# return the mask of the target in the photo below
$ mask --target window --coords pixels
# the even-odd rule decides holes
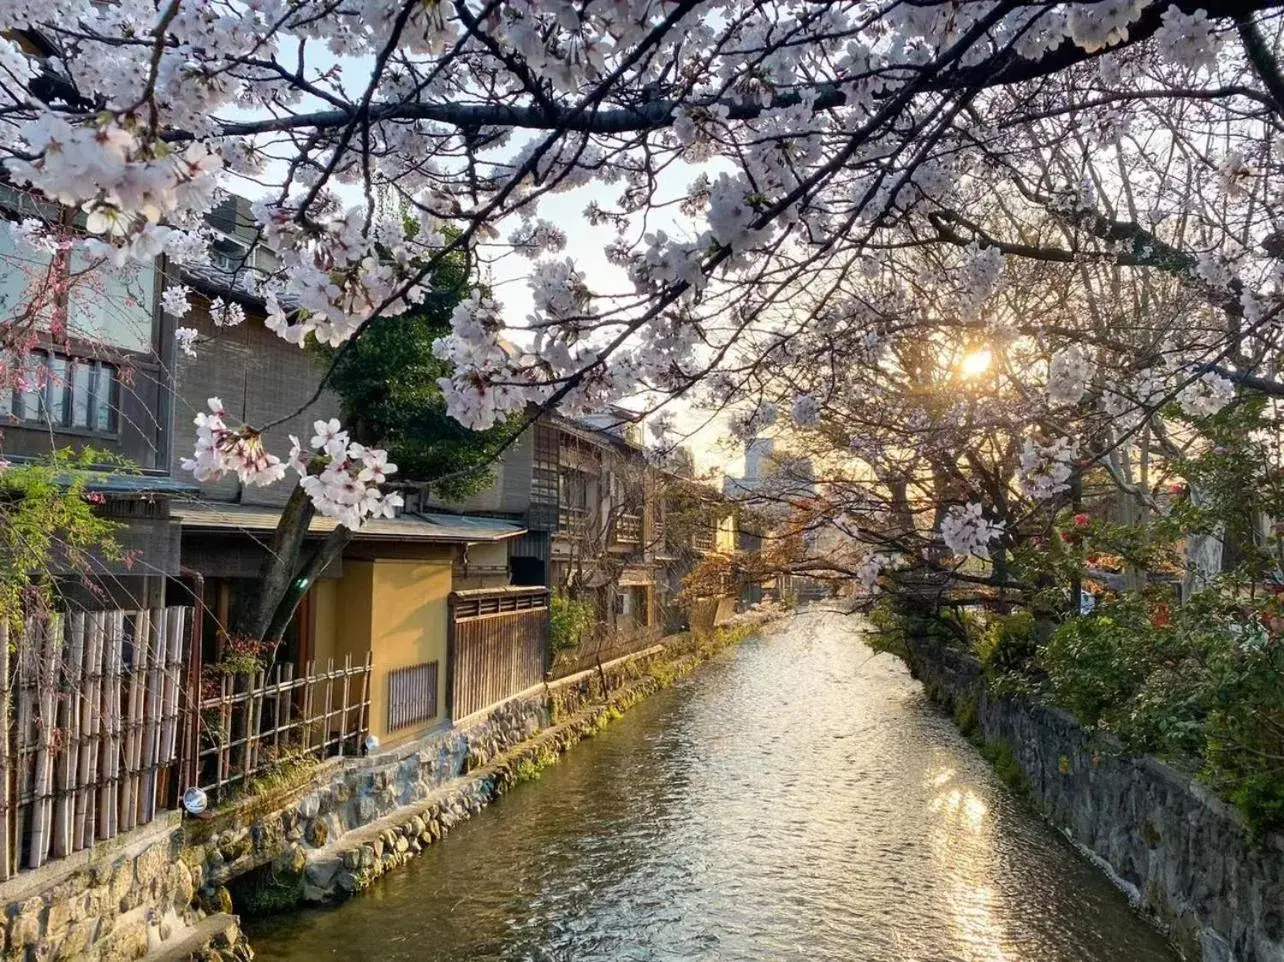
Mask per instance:
[[[43,351],[34,351],[29,356],[19,384],[11,390],[0,390],[0,413],[22,422],[39,424],[50,428],[116,434],[119,385],[116,368],[110,364]]]
[[[134,352],[152,351],[155,272],[152,265],[133,265],[117,270],[99,259],[88,259],[81,253],[51,255],[18,243],[0,218],[0,323],[30,317],[37,330],[48,330],[56,302],[65,297],[67,334],[74,338]],[[6,195],[0,191],[0,203]]]
[[[563,467],[559,475],[559,489],[560,504],[565,508],[581,510],[586,510],[588,506],[588,479],[586,473],[576,469]]]

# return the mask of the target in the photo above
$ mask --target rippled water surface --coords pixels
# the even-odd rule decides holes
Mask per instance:
[[[339,907],[261,922],[249,930],[259,959],[310,962],[326,959],[441,960],[824,960],[858,962],[1150,962],[1177,958],[1116,891],[1059,837],[1014,800],[976,753],[929,704],[899,662],[865,649],[850,618],[815,612],[777,626],[639,706],[532,782],[517,789],[364,894]]]

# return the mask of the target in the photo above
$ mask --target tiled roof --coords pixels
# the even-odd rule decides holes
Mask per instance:
[[[420,513],[396,518],[369,521],[354,535],[359,539],[453,542],[495,542],[522,535],[526,529],[513,522],[481,517],[431,513]],[[225,530],[260,532],[275,530],[280,518],[280,510],[271,507],[226,503],[183,501],[171,504],[171,515],[180,519],[183,527],[195,530]],[[327,534],[337,526],[333,519],[315,516],[309,527],[309,534]]]
[[[87,490],[107,494],[149,494],[190,495],[199,492],[199,487],[194,483],[171,477],[89,470],[61,473],[55,477],[55,483],[62,485],[70,484],[74,480],[83,480]]]

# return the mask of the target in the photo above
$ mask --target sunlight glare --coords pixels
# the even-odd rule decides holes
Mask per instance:
[[[964,355],[960,363],[960,372],[964,378],[975,378],[980,376],[988,370],[992,362],[992,351],[988,348],[978,348],[969,351]]]

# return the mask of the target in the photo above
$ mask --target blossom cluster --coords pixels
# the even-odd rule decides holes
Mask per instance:
[[[1178,402],[1185,412],[1195,417],[1209,417],[1215,415],[1235,398],[1234,382],[1212,371],[1204,373],[1184,387],[1178,394]]]
[[[392,518],[404,501],[397,492],[385,493],[380,488],[398,468],[388,461],[387,452],[351,442],[337,419],[315,421],[309,450],[304,449],[298,437],[291,435],[292,448],[287,463],[265,450],[260,433],[246,426],[234,430],[226,422],[226,411],[220,398],[212,397],[207,400],[209,411],[196,414],[197,438],[193,457],[183,459],[181,466],[202,483],[217,481],[230,472],[246,485],[265,486],[284,479],[287,469],[294,469],[317,512],[354,531],[370,518]]]
[[[952,505],[940,525],[940,534],[947,549],[953,554],[959,556],[973,556],[988,560],[990,542],[1005,535],[1005,527],[1002,523],[989,520],[984,515],[982,505],[974,501],[964,506]]]
[[[337,419],[314,421],[314,434],[310,439],[311,453],[305,451],[298,437],[290,435],[292,446],[288,463],[300,476],[299,484],[308,494],[317,512],[352,530],[358,530],[368,518],[392,518],[404,501],[396,492],[384,493],[380,487],[399,468],[387,460],[387,451],[367,447],[351,441]],[[317,474],[311,470],[314,460],[322,464]]]
[[[226,411],[220,398],[212,397],[207,400],[208,412],[198,412],[194,420],[197,430],[194,457],[182,459],[181,465],[184,470],[192,472],[199,482],[213,482],[230,473],[235,474],[242,483],[253,486],[266,486],[285,478],[286,467],[279,459],[264,449],[261,434],[247,427],[235,431],[225,423]]]
[[[1086,392],[1093,376],[1094,368],[1085,350],[1077,345],[1071,345],[1055,353],[1050,362],[1046,390],[1049,401],[1055,405],[1072,405],[1078,403]]]
[[[1046,501],[1068,489],[1078,452],[1076,442],[1068,438],[1058,438],[1048,444],[1041,443],[1028,436],[1024,442],[1019,459],[1021,488],[1026,494],[1037,502]]]

